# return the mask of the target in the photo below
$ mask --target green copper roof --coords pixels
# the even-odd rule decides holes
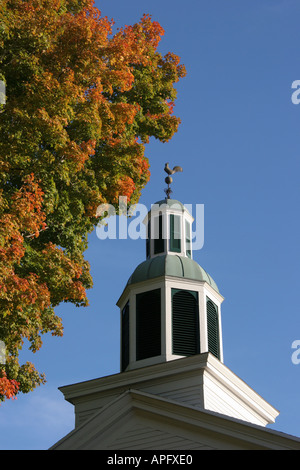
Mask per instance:
[[[183,210],[186,208],[184,206],[180,201],[171,199],[166,199],[158,201],[153,204],[155,207],[155,205],[159,205],[160,206],[164,204],[170,207],[174,206],[178,206],[174,208],[177,209],[175,208]]]
[[[200,281],[205,281],[218,292],[219,292],[217,285],[208,273],[195,261],[189,258],[177,255],[161,255],[147,260],[139,264],[129,279],[127,285],[131,285],[140,282],[162,276],[170,276]]]

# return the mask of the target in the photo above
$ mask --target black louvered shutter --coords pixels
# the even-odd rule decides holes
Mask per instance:
[[[154,235],[150,235],[154,237],[154,254],[158,254],[164,252],[165,242],[163,235],[164,231],[163,224],[163,215],[160,213],[158,217],[154,217],[153,221],[154,225]]]
[[[192,291],[172,289],[172,318],[173,350],[173,354],[188,356],[198,354],[200,350],[199,325],[198,302],[198,293]]]
[[[207,299],[207,322],[208,344],[208,351],[210,352],[220,360],[219,332],[218,311],[217,306],[209,299]]]
[[[148,221],[147,230],[146,247],[146,257],[147,259],[150,258],[150,248],[151,232],[151,222],[150,220]]]
[[[171,214],[170,215],[170,251],[175,252],[181,252],[181,217],[177,215]]]
[[[121,368],[123,372],[127,367],[129,363],[129,303],[128,301],[122,311],[122,322],[121,333],[122,337],[121,338],[122,343]]]
[[[154,290],[136,295],[136,360],[146,359],[147,358],[156,356],[161,354],[161,293],[159,289]]]

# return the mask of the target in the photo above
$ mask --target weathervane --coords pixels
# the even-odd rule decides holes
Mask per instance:
[[[170,175],[172,175],[177,172],[181,172],[183,171],[182,167],[178,166],[174,166],[173,170],[169,167],[169,163],[168,162],[165,164],[164,171],[169,175],[165,178],[165,182],[168,184],[168,188],[164,190],[167,195],[167,199],[170,199],[170,195],[172,192],[170,185],[172,183],[173,179]]]

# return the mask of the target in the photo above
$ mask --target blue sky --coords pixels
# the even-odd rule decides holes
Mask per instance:
[[[175,111],[182,121],[179,131],[168,144],[152,140],[145,150],[151,164],[151,179],[139,201],[147,206],[164,197],[164,163],[183,165],[184,172],[174,178],[173,197],[187,204],[205,204],[204,247],[194,253],[194,258],[215,280],[223,296],[222,317],[225,364],[281,413],[271,428],[300,437],[300,365],[292,362],[292,341],[300,340],[299,301],[300,256],[299,239],[300,106],[292,103],[292,81],[300,80],[299,29],[300,3],[296,0],[214,0],[184,1],[103,0],[95,2],[103,15],[115,19],[116,27],[135,23],[144,13],[148,13],[164,27],[165,33],[160,46],[161,53],[172,51],[180,56],[187,69],[187,76],[177,85],[178,95]],[[63,339],[45,336],[42,350],[33,356],[24,350],[24,360],[32,360],[40,371],[45,371],[48,383],[30,394],[21,396],[0,406],[0,449],[46,449],[72,429],[74,424],[73,406],[65,401],[57,387],[119,372],[119,312],[115,304],[133,270],[145,257],[145,240],[99,240],[94,232],[90,237],[86,258],[90,261],[95,287],[89,292],[90,306],[86,309],[64,304],[56,309],[62,317],[65,330]]]

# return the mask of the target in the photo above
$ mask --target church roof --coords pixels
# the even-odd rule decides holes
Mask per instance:
[[[215,282],[209,274],[195,261],[187,257],[171,254],[165,254],[148,259],[137,266],[127,282],[127,286],[140,282],[162,276],[170,276],[193,280],[206,282],[214,289],[219,292],[218,288]]]
[[[263,450],[300,450],[300,439],[265,427],[268,423],[273,423],[278,412],[253,390],[211,354],[206,353],[175,360],[165,364],[158,364],[71,385],[60,388],[66,400],[74,405],[76,418],[75,429],[51,447],[51,450],[160,450],[170,449],[183,450]]]
[[[49,450],[109,450],[112,455],[116,455],[113,450],[119,452],[121,456],[123,451],[152,451],[159,452],[173,449],[186,451],[201,450],[299,450],[300,444],[299,439],[260,426],[254,425],[213,412],[198,409],[192,406],[132,388],[127,390],[98,410],[87,420],[53,445]]]

